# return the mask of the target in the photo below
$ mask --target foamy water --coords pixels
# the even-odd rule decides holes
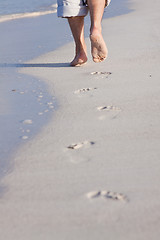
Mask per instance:
[[[13,0],[0,0],[0,23],[3,22],[12,20],[17,19],[29,17],[37,17],[41,15],[56,13],[57,7],[56,0]]]

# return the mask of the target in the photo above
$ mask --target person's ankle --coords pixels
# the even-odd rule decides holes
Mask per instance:
[[[95,33],[101,33],[102,29],[101,25],[97,26],[92,26],[90,29],[90,35],[94,34]]]
[[[87,48],[85,44],[86,43],[82,44],[81,44],[77,46],[76,47],[76,54],[85,53],[86,55],[87,49]]]

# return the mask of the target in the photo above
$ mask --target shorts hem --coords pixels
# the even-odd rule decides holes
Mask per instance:
[[[57,13],[58,17],[63,17],[63,18],[79,16],[86,16],[88,13],[88,7],[84,6],[77,7],[75,8],[71,8],[71,6],[66,6],[62,5],[64,6],[59,6],[57,10]]]

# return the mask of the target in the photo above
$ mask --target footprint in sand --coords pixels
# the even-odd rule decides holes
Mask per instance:
[[[97,110],[104,113],[105,111],[108,112],[112,112],[112,119],[114,119],[118,116],[121,111],[121,108],[120,108],[116,106],[110,105],[106,106],[108,105],[104,106],[101,106],[97,107]],[[105,120],[106,119],[106,115],[102,114],[104,115],[102,115],[98,117],[100,121],[101,120]]]
[[[93,145],[96,143],[92,141],[91,142],[87,141],[85,141],[81,143],[72,144],[67,147],[69,149],[73,149],[71,150],[76,149],[77,149],[81,148],[85,146]]]
[[[21,138],[24,140],[26,140],[30,137],[27,136],[23,136]]]
[[[54,108],[53,103],[54,102],[47,102],[48,107],[51,109],[53,109]]]
[[[29,125],[33,123],[34,122],[30,119],[27,119],[21,122],[24,124],[25,124]]]
[[[85,88],[79,89],[74,92],[75,94],[88,92],[89,91],[96,90],[98,88],[94,87],[96,88]]]
[[[101,190],[103,191],[93,191],[86,194],[88,195],[86,195],[88,199],[98,198],[102,198],[115,200],[124,201],[128,201],[127,195],[126,197],[125,195],[121,193],[113,192],[105,190]]]
[[[69,160],[71,163],[76,164],[87,162],[91,160],[90,151],[88,151],[88,147],[89,148],[96,143],[92,141],[85,141],[83,142],[77,143],[69,145],[67,148],[68,151],[65,151],[65,155]]]
[[[122,110],[118,107],[111,105],[107,105],[109,106],[101,106],[97,107],[97,110],[102,111],[104,110],[109,111],[120,111]]]
[[[113,73],[109,72],[101,72],[95,71],[97,72],[91,72],[91,75],[101,75],[103,77],[109,78],[107,77]]]
[[[39,116],[43,115],[43,112],[39,112],[38,114]]]
[[[26,129],[26,130],[22,128],[20,128],[22,134],[28,134],[32,131],[30,129]],[[26,140],[30,137],[27,135],[22,135],[21,138],[22,140]]]

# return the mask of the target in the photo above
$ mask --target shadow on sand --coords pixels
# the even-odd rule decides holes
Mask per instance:
[[[9,67],[18,68],[25,68],[34,67],[41,68],[39,67],[46,68],[59,68],[70,67],[70,63],[1,63],[0,66],[2,68],[11,68]]]

